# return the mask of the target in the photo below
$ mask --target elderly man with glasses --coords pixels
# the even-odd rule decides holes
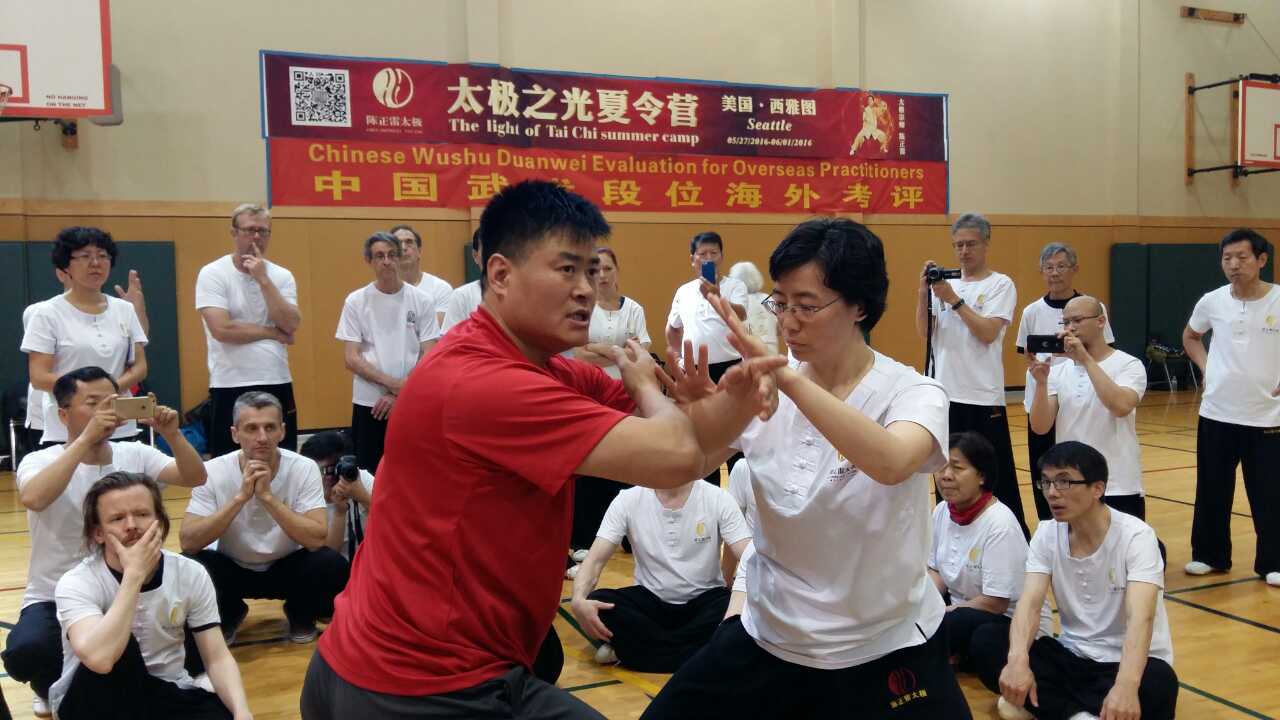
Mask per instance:
[[[208,452],[216,458],[237,448],[231,437],[232,411],[236,398],[248,391],[264,391],[279,399],[284,409],[285,436],[280,447],[297,450],[297,415],[287,351],[301,322],[295,278],[289,270],[265,259],[272,233],[270,210],[253,204],[242,204],[232,212],[230,232],[234,250],[203,267],[198,276],[195,293],[196,307],[203,319],[207,339],[210,394],[212,409],[208,439]]]

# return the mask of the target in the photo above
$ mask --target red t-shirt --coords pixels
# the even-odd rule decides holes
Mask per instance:
[[[500,675],[516,665],[531,666],[558,607],[572,520],[573,471],[601,439],[635,408],[622,384],[592,365],[556,356],[542,369],[525,357],[484,308],[450,330],[409,378],[391,416],[365,538],[356,553],[348,585],[335,601],[335,617],[318,644],[320,653],[337,674],[358,687],[382,693],[415,696],[440,694],[470,687]]]

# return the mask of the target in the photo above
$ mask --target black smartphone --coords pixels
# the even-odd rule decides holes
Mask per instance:
[[[1065,345],[1064,338],[1060,337],[1055,334],[1028,334],[1026,344],[1026,352],[1030,354],[1055,353],[1059,354],[1065,352]]]

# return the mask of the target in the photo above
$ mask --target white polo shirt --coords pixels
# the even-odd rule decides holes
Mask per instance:
[[[652,342],[647,329],[644,309],[640,304],[629,298],[622,296],[620,308],[616,311],[602,309],[599,304],[594,307],[590,321],[588,342],[593,343],[600,343],[623,347],[629,338],[643,344]],[[620,372],[616,365],[601,368],[613,378],[620,379]]]
[[[728,343],[729,328],[699,290],[702,281],[699,277],[677,288],[667,322],[668,327],[683,329],[683,339],[693,343],[696,358],[697,348],[704,345],[708,347],[708,363],[719,363],[740,359],[740,354]],[[747,308],[749,294],[745,284],[736,278],[724,276],[719,281],[720,295],[731,303]]]
[[[892,487],[876,483],[850,459],[842,457],[784,393],[775,414],[766,422],[754,420],[737,442],[751,468],[758,520],[753,537],[755,552],[746,571],[748,594],[742,625],[763,649],[788,662],[821,669],[837,669],[863,664],[902,648],[922,644],[937,630],[944,613],[943,601],[925,570],[931,546],[932,472],[945,466],[948,431],[948,396],[938,383],[877,352],[872,367],[844,402],[886,428],[896,422],[912,422],[931,433],[936,447],[912,477]]]
[[[988,276],[979,281],[949,280],[951,286],[972,310],[983,317],[1000,318],[1006,321],[994,341],[988,344],[983,343],[973,334],[957,311],[933,295],[935,376],[947,391],[950,401],[981,406],[1004,406],[1003,338],[1016,306],[1016,289],[1010,277],[993,271]]]
[[[743,514],[749,532],[753,532],[756,525],[756,505],[754,493],[752,486],[752,477],[749,465],[745,459],[740,459],[730,471],[728,492],[735,503]]]
[[[475,280],[453,289],[446,304],[445,315],[441,328],[442,333],[446,332],[455,325],[469,317],[480,305],[482,301],[482,291],[479,280]]]
[[[271,338],[242,344],[224,343],[215,340],[205,323],[205,333],[208,349],[209,387],[220,388],[282,384],[291,382],[286,345]],[[272,326],[265,298],[259,285],[249,274],[238,271],[229,254],[203,266],[196,281],[195,300],[196,309],[219,308],[227,311],[233,321]],[[276,287],[285,301],[296,307],[298,303],[297,288],[293,273],[267,260],[267,277]]]
[[[1043,296],[1024,308],[1020,318],[1015,345],[1019,353],[1025,353],[1028,335],[1037,335],[1056,334],[1064,329],[1061,322],[1066,303],[1081,295],[1077,291],[1071,298],[1056,300]],[[1036,388],[1036,382],[1028,369],[1025,374],[1024,408],[1029,415]],[[1104,327],[1104,340],[1109,345],[1115,342],[1106,306],[1100,302],[1106,323]],[[1049,361],[1054,366],[1069,362],[1068,358],[1052,354],[1038,353],[1036,358],[1041,361]]]
[[[137,641],[149,675],[186,689],[199,687],[185,669],[184,629],[190,626],[195,632],[220,625],[215,589],[207,572],[197,561],[163,549],[156,573],[139,594],[131,625],[131,634]],[[63,638],[67,637],[70,627],[83,619],[105,616],[120,590],[120,581],[106,563],[101,551],[96,551],[66,573],[56,585],[57,614]],[[73,678],[81,663],[69,641],[63,641],[63,673],[50,690],[50,702],[56,711],[70,686]]]
[[[676,509],[665,508],[652,488],[633,487],[619,493],[611,503],[600,526],[598,536],[617,546],[625,536],[630,540],[635,559],[635,582],[668,603],[683,604],[714,588],[725,587],[720,568],[720,543],[733,544],[751,537],[741,513],[726,492],[705,482],[695,481],[683,507]]]
[[[951,597],[952,606],[982,595],[1010,600],[1004,615],[1012,619],[1024,584],[1027,544],[1017,520],[1010,509],[998,500],[992,500],[991,505],[968,525],[959,525],[952,520],[946,502],[941,502],[935,507],[932,519],[933,541],[928,566],[939,573]],[[1040,635],[1052,635],[1051,612],[1046,600],[1041,609]]]
[[[36,389],[32,384],[28,382],[27,403],[27,410],[24,420],[24,426],[29,429],[38,430],[44,430],[44,404],[47,392]],[[36,310],[47,301],[40,301],[27,306],[24,310],[22,316],[22,323],[24,335]]]
[[[446,281],[429,273],[423,272],[416,288],[426,294],[431,300],[435,312],[442,313],[446,311],[448,300],[454,288]]]
[[[361,526],[367,534],[368,529],[369,507],[349,499],[348,512],[348,524],[344,530],[343,540],[340,552],[345,558],[350,559],[348,547],[351,505],[354,504],[360,520]],[[360,467],[358,476],[361,483],[367,492],[372,496],[375,476],[364,469]],[[330,503],[325,505],[326,513],[326,523],[331,523],[336,512],[334,504]]]
[[[108,305],[103,313],[92,314],[81,311],[61,295],[37,304],[24,328],[21,350],[26,353],[37,352],[53,356],[54,373],[57,377],[84,366],[97,366],[118,379],[133,360],[136,343],[146,345],[148,341],[133,306],[123,299],[104,295]],[[42,402],[44,431],[41,442],[66,442],[67,430],[59,418],[57,405],[51,393],[44,393]],[[135,437],[138,433],[137,422],[129,421],[115,431],[113,438]],[[121,388],[121,395],[129,396],[128,388]]]
[[[1053,367],[1047,381],[1047,392],[1050,397],[1056,397],[1059,405],[1055,427],[1055,437],[1058,442],[1073,440],[1085,443],[1097,449],[1107,460],[1108,480],[1105,494],[1109,496],[1143,495],[1140,449],[1136,431],[1136,409],[1122,417],[1116,417],[1102,403],[1084,367],[1071,361]],[[1147,384],[1147,369],[1140,360],[1120,350],[1114,351],[1098,364],[1103,372],[1119,386],[1136,392],[1140,401],[1144,395]]]
[[[1245,303],[1232,297],[1230,284],[1205,294],[1197,303],[1187,324],[1197,333],[1214,332],[1209,344],[1205,376],[1205,388],[1200,407],[1200,416],[1216,421],[1246,426],[1275,428],[1280,425],[1280,398],[1272,395],[1280,383],[1280,286],[1273,285],[1263,298]]]
[[[217,550],[248,570],[265,571],[273,562],[302,548],[300,544],[291,539],[255,495],[249,499],[217,540]],[[294,512],[303,513],[326,507],[319,467],[312,459],[282,448],[277,472],[270,485],[271,493]],[[208,517],[229,503],[243,485],[243,475],[240,465],[241,451],[236,450],[205,462],[208,478],[204,485],[194,488],[186,512],[197,516]]]
[[[1153,529],[1140,519],[1107,507],[1112,520],[1107,535],[1097,550],[1087,558],[1070,557],[1067,524],[1050,519],[1040,521],[1030,543],[1025,571],[1050,575],[1061,627],[1060,642],[1078,656],[1105,663],[1120,662],[1126,626],[1125,594],[1128,582],[1146,582],[1159,587],[1149,655],[1173,665],[1172,641],[1163,600],[1164,568]]]
[[[440,335],[433,300],[415,286],[403,282],[397,293],[385,294],[371,283],[347,295],[342,309],[335,337],[340,341],[360,343],[360,356],[379,370],[397,379],[403,379],[413,370],[421,356],[421,343],[438,339]],[[386,390],[354,373],[352,404],[372,408]]]
[[[110,444],[112,455],[110,463],[103,465],[80,464],[73,473],[64,491],[42,511],[27,510],[27,517],[31,547],[28,568],[28,580],[22,608],[38,602],[53,601],[55,587],[60,577],[70,569],[84,556],[83,517],[84,501],[88,491],[97,480],[112,472],[121,471],[141,473],[155,480],[174,460],[151,446],[136,442],[114,442]],[[17,488],[21,489],[65,452],[65,445],[56,445],[25,455],[16,473]]]

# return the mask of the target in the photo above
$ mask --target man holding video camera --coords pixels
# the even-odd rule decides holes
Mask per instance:
[[[1139,443],[1136,433],[1136,409],[1147,387],[1147,369],[1138,358],[1109,346],[1106,341],[1106,317],[1101,303],[1093,297],[1081,295],[1069,301],[1063,310],[1062,331],[1052,336],[1031,335],[1027,337],[1030,371],[1036,383],[1029,419],[1032,431],[1042,435],[1056,427],[1056,441],[1079,441],[1097,449],[1107,460],[1109,475],[1103,502],[1120,511],[1145,520],[1145,501],[1142,484]],[[1073,361],[1054,364],[1053,360],[1040,361],[1036,355],[1046,351]],[[1038,475],[1038,468],[1032,468],[1033,476]]]
[[[18,501],[27,509],[31,549],[26,590],[17,624],[9,633],[3,659],[7,672],[18,682],[30,682],[34,693],[33,712],[38,718],[51,715],[47,700],[50,686],[59,678],[63,666],[62,633],[56,614],[54,591],[59,578],[84,557],[83,506],[88,489],[100,478],[117,470],[144,474],[160,483],[192,487],[205,484],[206,472],[202,460],[179,430],[179,414],[171,408],[145,403],[148,413],[126,412],[125,406],[117,407],[119,389],[113,376],[98,366],[84,366],[60,376],[53,385],[52,396],[58,409],[58,420],[67,428],[67,441],[24,456],[16,474]],[[131,418],[151,427],[172,447],[173,458],[141,442],[108,442],[113,434]],[[132,398],[136,403],[150,398]]]
[[[1010,278],[987,267],[987,254],[991,233],[990,223],[981,214],[967,213],[957,219],[950,230],[959,270],[946,270],[927,260],[921,275],[915,323],[920,336],[926,338],[932,354],[932,375],[944,386],[950,399],[949,432],[975,431],[987,438],[996,450],[999,463],[994,495],[1013,511],[1025,536],[1029,536],[1017,483],[1005,406],[1002,339],[1016,307],[1016,288]]]

